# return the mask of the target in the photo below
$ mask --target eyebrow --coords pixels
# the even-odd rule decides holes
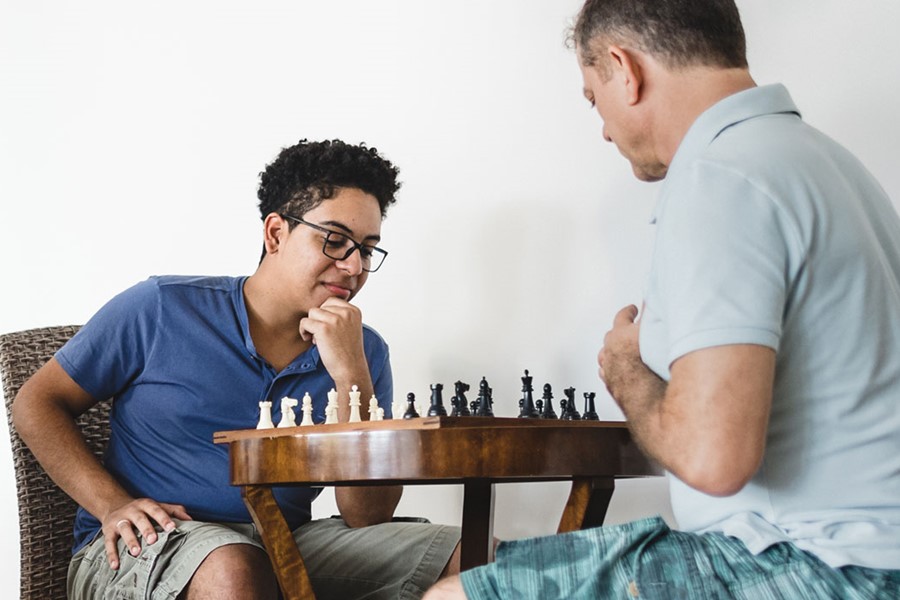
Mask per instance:
[[[318,223],[318,224],[323,226],[327,225],[341,230],[345,233],[352,238],[354,235],[354,231],[350,228],[344,224],[338,221],[329,220]],[[381,237],[378,235],[370,235],[363,238],[364,241],[369,240],[380,241]]]

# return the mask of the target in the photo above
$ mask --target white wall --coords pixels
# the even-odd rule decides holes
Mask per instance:
[[[54,324],[82,323],[111,295],[153,273],[245,274],[254,270],[261,241],[254,200],[258,173],[280,148],[300,138],[340,138],[374,144],[401,167],[404,190],[384,225],[384,245],[392,255],[358,300],[367,318],[391,342],[397,394],[415,391],[426,401],[430,382],[490,379],[500,415],[515,416],[522,369],[531,369],[535,383],[597,391],[603,418],[621,418],[596,376],[595,354],[615,310],[639,299],[653,230],[647,223],[657,187],[637,182],[615,149],[601,140],[601,122],[584,101],[574,55],[563,47],[563,31],[581,0],[291,2],[286,0],[131,3],[90,1],[78,3],[0,2],[0,278],[3,282],[0,332]],[[806,119],[848,146],[874,171],[890,194],[900,200],[896,98],[900,97],[900,56],[892,31],[900,19],[900,4],[890,0],[851,3],[840,0],[739,0],[748,35],[751,64],[758,83],[786,82]],[[499,486],[496,531],[503,538],[552,532],[566,493],[560,483]],[[663,480],[623,483],[613,500],[611,520],[668,510]],[[457,523],[461,490],[409,489],[400,511]],[[0,443],[0,517],[7,526],[0,542],[2,556],[17,557],[15,490],[9,447]],[[3,593],[15,594],[18,561],[7,559],[0,582]]]

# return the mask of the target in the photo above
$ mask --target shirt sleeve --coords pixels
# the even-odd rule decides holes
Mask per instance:
[[[57,360],[70,377],[91,396],[99,400],[113,397],[139,377],[151,351],[159,315],[159,290],[154,279],[149,279],[134,286],[116,296],[100,309],[56,354]]]
[[[738,172],[707,161],[697,161],[679,189],[678,195],[668,200],[666,213],[660,216],[655,259],[658,263],[659,297],[664,305],[654,307],[668,324],[669,364],[689,352],[704,348],[729,344],[759,344],[777,350],[782,330],[782,321],[789,283],[788,269],[791,239],[795,239],[790,223],[776,201]]]

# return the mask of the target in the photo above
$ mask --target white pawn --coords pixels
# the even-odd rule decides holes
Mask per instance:
[[[360,393],[357,386],[353,385],[349,393],[350,403],[350,416],[348,422],[361,422],[360,407]]]
[[[325,410],[326,419],[324,424],[331,424],[338,423],[338,416],[337,393],[333,387],[327,394],[328,400]]]
[[[369,419],[371,421],[379,421],[383,420],[384,416],[384,410],[378,406],[378,402],[376,396],[373,395],[369,402],[369,409],[368,407]]]
[[[271,409],[272,405],[272,401],[259,401],[260,413],[260,417],[256,429],[274,428],[275,426],[272,420]]]
[[[307,391],[304,396],[302,402],[302,411],[303,415],[302,420],[300,424],[302,426],[310,426],[315,424],[312,418],[313,409],[311,397]]]
[[[392,403],[392,419],[402,419],[405,412],[407,408],[406,402],[402,399],[395,399]]]
[[[291,427],[296,426],[295,415],[293,408],[297,406],[298,402],[295,398],[283,397],[281,401],[281,419],[278,424],[278,428]]]

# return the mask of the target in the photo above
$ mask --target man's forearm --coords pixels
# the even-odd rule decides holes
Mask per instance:
[[[622,376],[611,385],[607,383],[613,398],[625,415],[629,429],[635,441],[643,452],[661,464],[664,468],[668,468],[669,448],[669,432],[664,424],[667,383],[653,372],[643,363],[638,361],[629,365],[627,375]]]

